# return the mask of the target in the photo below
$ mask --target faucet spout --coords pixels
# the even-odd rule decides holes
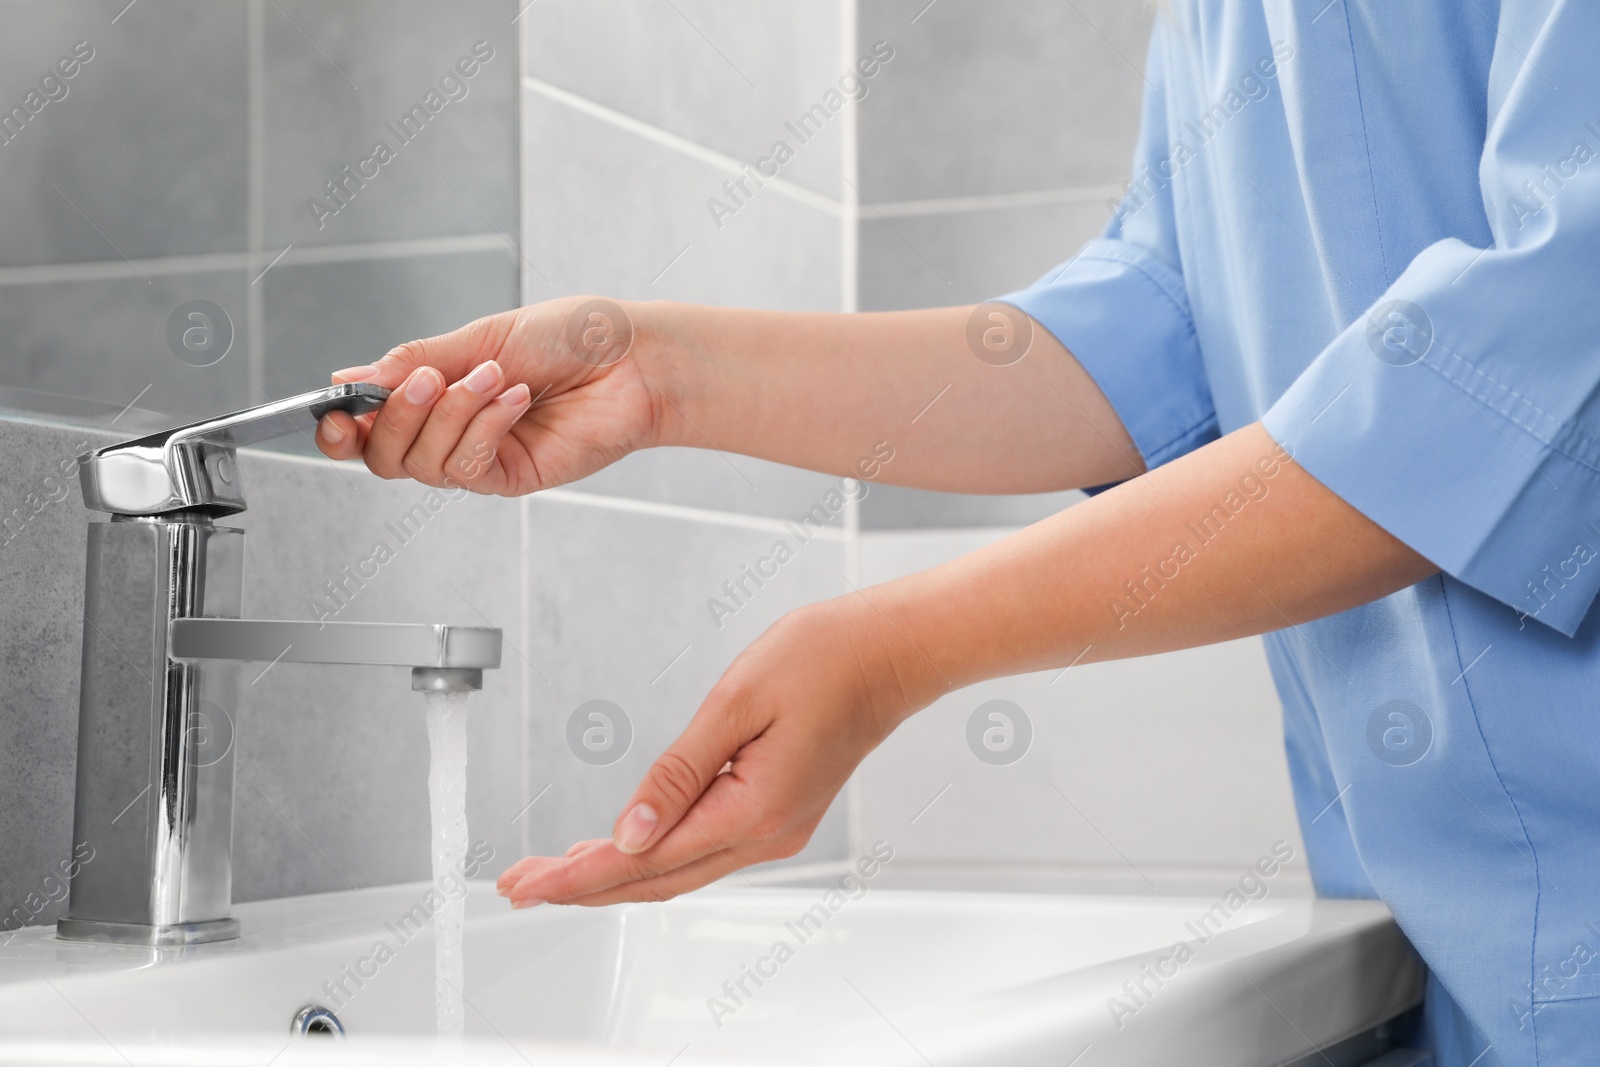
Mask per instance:
[[[208,660],[412,666],[412,688],[418,691],[468,692],[482,689],[483,670],[497,668],[501,665],[502,632],[495,628],[424,624],[402,624],[213,618],[177,618],[169,624],[169,654],[174,660],[196,662]]]
[[[217,660],[484,669],[500,667],[502,638],[500,629],[433,624],[337,622],[190,617],[170,621],[170,656],[183,661]]]

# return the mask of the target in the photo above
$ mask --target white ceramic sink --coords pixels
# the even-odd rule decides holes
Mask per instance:
[[[411,885],[240,905],[243,938],[164,957],[148,950],[57,941],[48,929],[25,929],[0,949],[0,1063],[159,1063],[458,1062],[558,1064],[841,1063],[872,1065],[1108,1065],[1182,1062],[1190,1067],[1273,1067],[1392,1018],[1421,997],[1422,968],[1381,904],[1268,899],[1246,905],[1203,944],[1195,931],[1216,900],[915,892],[875,889],[801,926],[823,889],[713,889],[664,904],[592,909],[547,907],[511,913],[488,884],[475,884],[468,900],[466,950],[467,1043],[441,1046],[421,1039],[433,1030],[433,942],[427,929],[409,937],[401,920],[428,887]],[[335,1007],[349,1038],[287,1038],[291,1017],[309,1001]],[[1171,949],[1181,940],[1193,956],[1177,965]]]

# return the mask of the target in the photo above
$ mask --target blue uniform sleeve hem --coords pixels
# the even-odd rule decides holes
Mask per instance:
[[[1570,637],[1577,632],[1600,589],[1600,475],[1584,454],[1591,435],[1575,422],[1528,416],[1526,401],[1480,372],[1444,338],[1436,338],[1425,356],[1400,366],[1374,355],[1360,319],[1327,348],[1261,418],[1269,434],[1313,477],[1380,526],[1454,578],[1507,605],[1523,619],[1536,621]]]
[[[1090,242],[1078,256],[1028,289],[998,298],[1028,314],[1067,348],[1105,394],[1149,468],[1157,467],[1217,437],[1217,420],[1182,279],[1172,268],[1135,245],[1112,238]]]

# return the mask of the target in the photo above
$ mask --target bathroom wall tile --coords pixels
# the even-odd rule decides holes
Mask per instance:
[[[839,478],[739,455],[702,449],[662,448],[637,453],[571,486],[578,491],[780,519],[797,519],[840,488]],[[842,524],[841,512],[829,524]]]
[[[861,224],[860,309],[874,311],[976,303],[1027,286],[1057,265],[1071,259],[1085,242],[1101,233],[1109,216],[1107,205],[1095,200],[940,214],[884,218],[864,210]]]
[[[991,0],[985,3],[928,3],[924,0],[861,0],[859,39],[893,41],[897,52],[892,71],[861,105],[861,192],[871,201],[911,200],[1119,183],[1126,179],[1137,131],[1151,5],[1120,0],[1084,0],[1066,5],[1047,0]]]
[[[735,655],[787,609],[843,592],[843,544],[817,537],[801,545],[791,533],[694,522],[534,497],[530,502],[530,636],[527,652],[535,668],[530,685],[530,791],[549,790],[526,815],[532,852],[557,855],[577,840],[609,835],[612,822],[651,763],[684,728],[710,688]],[[616,703],[631,722],[632,740],[624,755],[608,765],[592,765],[577,758],[568,741],[569,720],[584,702],[600,699]],[[789,541],[795,556],[758,590],[717,626],[707,605],[710,598],[723,595],[721,585],[770,552],[778,539]],[[798,861],[841,858],[847,849],[844,803],[839,801]]]
[[[117,278],[0,286],[0,336],[5,338],[4,358],[0,360],[0,383],[101,402],[115,412],[135,402],[143,410],[164,412],[174,420],[193,419],[243,406],[249,402],[245,313],[247,278],[239,271],[138,276],[130,271]],[[211,343],[221,345],[221,329],[231,330],[232,344],[216,362],[200,367],[178,357],[169,343],[168,325],[184,304],[203,299],[221,308],[228,323],[219,322]]]
[[[841,306],[842,226],[838,219],[769,187],[759,189],[735,215],[715,220],[705,205],[730,175],[715,167],[529,91],[524,92],[525,296],[529,301],[584,291],[632,299],[680,299],[720,305],[797,310],[836,310]]]
[[[1083,499],[1083,494],[1075,490],[1053,493],[991,496],[934,492],[887,485],[874,485],[860,504],[860,529],[873,531],[936,528],[985,527],[1021,527],[1048,517]]]
[[[832,310],[840,307],[841,229],[839,221],[767,188],[719,229],[706,214],[703,201],[725,180],[723,172],[529,92],[525,97],[526,203],[523,284],[525,302],[580,292],[601,292],[622,298],[687,300],[702,303],[800,310]],[[812,507],[836,479],[711,450],[670,449],[637,454],[578,485],[582,490],[788,519]]]
[[[78,42],[87,42],[93,57],[25,125],[0,136],[0,219],[0,267],[242,250],[245,240],[246,170],[246,5],[240,0],[147,0],[124,12],[125,0],[61,0],[50,3],[16,3],[5,5],[5,31],[0,36],[0,111],[10,114]]]
[[[327,386],[331,370],[376,360],[396,344],[453,330],[476,318],[516,306],[517,272],[515,258],[507,247],[482,251],[331,263],[281,264],[264,275],[266,388],[273,397]]]
[[[1009,865],[1056,865],[1130,873],[1161,888],[1166,872],[1249,864],[1281,839],[1300,847],[1282,748],[1280,712],[1259,641],[1247,640],[1131,661],[1089,665],[989,682],[951,694],[909,721],[862,765],[862,821],[865,840],[889,839],[906,860],[982,868]],[[862,580],[879,581],[933,565],[987,542],[995,533],[921,532],[862,537]],[[1002,767],[979,761],[967,744],[968,721],[982,702],[1005,699],[1020,706],[1032,724],[1032,743],[1020,761]]]
[[[305,0],[278,0],[265,10],[265,241],[270,248],[515,231],[516,52],[513,19],[518,5],[508,0],[469,0],[444,4],[415,0],[355,0],[334,4]],[[337,213],[320,219],[308,206],[313,197],[334,208],[324,185],[348,165],[357,175]],[[440,88],[440,82],[482,40],[493,52],[473,77]],[[435,112],[419,129],[403,138],[389,128],[418,103]],[[380,140],[394,156],[366,168],[370,177],[360,179],[359,163],[372,158]],[[440,93],[431,107],[423,103],[430,90]]]
[[[752,165],[782,141],[795,153],[780,175],[835,199],[840,198],[844,121],[835,114],[818,134],[803,142],[784,126],[823,100],[860,56],[847,53],[839,3],[765,4],[756,11],[712,0],[541,0],[523,13],[525,74]],[[868,94],[895,72],[892,63],[867,83]]]
[[[0,666],[6,678],[4,713],[0,715],[0,907],[0,937],[23,921],[51,922],[66,910],[59,900],[61,864],[71,856],[86,525],[75,470],[75,456],[86,447],[109,442],[109,434],[0,419],[0,599],[13,623],[0,629]]]
[[[249,617],[445,623],[503,628],[505,644],[502,669],[486,672],[485,689],[469,699],[469,833],[494,847],[496,863],[513,859],[521,836],[511,820],[521,805],[522,665],[520,515],[518,502],[495,498],[445,498],[416,483],[381,481],[362,469],[315,460],[246,452],[239,463],[251,508],[234,523],[249,530],[244,607]],[[245,900],[428,878],[427,736],[422,698],[411,691],[407,669],[257,664],[241,667],[235,724],[238,749],[235,831],[236,899]],[[379,543],[394,557],[339,601],[329,594],[325,583],[345,581],[343,567],[369,571]]]

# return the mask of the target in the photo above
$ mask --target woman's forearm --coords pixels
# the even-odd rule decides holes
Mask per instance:
[[[1294,463],[1256,423],[1202,449],[972,554],[922,573],[855,594],[864,624],[878,620],[879,647],[894,660],[894,674],[910,681],[909,705],[921,706],[946,690],[998,676],[1190,647],[1276,630],[1360,605],[1423,579],[1438,569],[1350,506]]]
[[[664,443],[719,449],[847,476],[946,491],[1005,493],[1050,491],[1122,480],[1142,473],[1143,464],[1120,421],[1088,374],[1053,336],[1014,309],[984,306],[1006,317],[973,325],[974,307],[871,314],[784,313],[654,303],[632,305],[647,355],[666,369],[657,380],[670,383]],[[1021,359],[1008,363],[1014,352],[978,354],[984,329],[1005,331],[1014,326],[1033,337]],[[893,461],[880,462],[887,448]]]

